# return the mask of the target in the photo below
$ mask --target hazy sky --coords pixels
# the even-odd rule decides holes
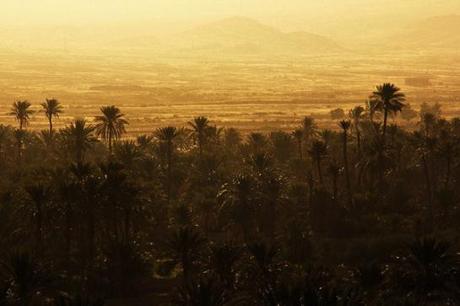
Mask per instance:
[[[343,19],[347,17],[356,18],[372,15],[383,15],[394,14],[412,17],[419,15],[455,13],[460,13],[460,0],[1,0],[0,23],[7,24],[27,24],[32,23],[51,24],[60,23],[77,24],[99,22],[103,23],[108,22],[153,20],[176,21],[197,21],[236,15],[240,15],[262,19],[294,17],[293,21],[297,22],[303,18],[307,19],[320,20],[324,17]]]

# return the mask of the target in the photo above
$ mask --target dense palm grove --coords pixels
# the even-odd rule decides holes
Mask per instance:
[[[196,117],[184,128],[168,126],[130,140],[122,138],[129,121],[116,106],[101,107],[101,114],[92,121],[77,119],[62,130],[53,129],[53,122],[64,111],[58,100],[46,100],[37,116],[46,116],[50,129],[38,133],[27,130],[32,112],[28,101],[17,101],[10,109],[19,126],[0,126],[0,226],[1,262],[0,305],[94,305],[281,305],[285,306],[360,305],[458,305],[460,301],[460,280],[457,242],[459,237],[460,119],[443,120],[439,108],[424,105],[417,124],[410,132],[397,126],[392,119],[409,107],[402,92],[392,84],[377,86],[365,105],[352,108],[333,130],[320,130],[312,117],[306,117],[293,132],[252,133],[243,136],[236,129],[215,127],[206,117]]]

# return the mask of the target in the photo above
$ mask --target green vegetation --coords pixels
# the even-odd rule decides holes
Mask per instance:
[[[50,128],[42,132],[27,130],[31,110],[28,101],[14,103],[11,113],[19,123],[18,128],[0,124],[0,305],[201,305],[221,306],[226,305],[456,305],[460,303],[459,244],[460,118],[443,119],[439,106],[424,105],[415,131],[409,131],[392,124],[389,118],[405,112],[405,95],[394,84],[382,84],[372,93],[367,104],[342,113],[335,130],[320,130],[313,117],[305,117],[291,132],[275,131],[268,134],[255,132],[244,135],[234,128],[220,128],[203,115],[192,119],[186,127],[168,126],[152,130],[151,135],[140,135],[135,139],[123,139],[128,120],[117,106],[103,107],[95,120],[77,119],[61,130],[53,129],[53,122],[64,110],[57,100],[47,100],[42,106]]]

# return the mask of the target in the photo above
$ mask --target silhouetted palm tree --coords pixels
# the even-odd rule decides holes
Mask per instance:
[[[11,108],[10,115],[13,115],[19,123],[19,130],[21,130],[28,125],[29,120],[31,115],[34,113],[30,108],[31,104],[27,101],[18,101],[13,104]]]
[[[305,116],[302,122],[302,127],[304,139],[304,145],[307,146],[309,145],[311,140],[317,135],[317,125],[313,117]]]
[[[450,243],[431,237],[423,237],[411,243],[408,247],[408,255],[401,257],[399,262],[397,262],[395,281],[396,291],[398,296],[404,295],[413,296],[417,301],[416,305],[439,305],[458,304],[459,300],[458,293],[458,287],[455,285],[459,267],[458,260],[458,256],[454,251]],[[430,300],[430,303],[425,303]]]
[[[16,151],[17,155],[18,166],[20,167],[21,165],[21,161],[23,146],[24,141],[26,137],[27,133],[25,130],[20,129],[16,129],[14,132],[14,136],[16,143],[17,153]]]
[[[298,154],[299,159],[302,160],[303,158],[302,150],[303,132],[301,129],[296,129],[292,134],[297,144]]]
[[[241,250],[237,247],[230,245],[226,244],[221,246],[215,246],[211,248],[211,254],[210,263],[212,268],[214,272],[219,278],[219,280],[229,288],[233,288],[235,280],[235,274],[234,267],[241,255]]]
[[[321,168],[321,162],[323,158],[327,153],[327,147],[325,143],[321,141],[317,140],[315,140],[312,144],[311,149],[310,147],[309,153],[316,164],[318,173],[318,176],[320,184],[323,184],[323,180]]]
[[[45,203],[49,195],[49,189],[42,184],[39,183],[34,185],[26,186],[25,190],[26,190],[35,206],[36,231],[36,235],[35,237],[39,253],[43,250],[43,218],[44,214],[43,211]]]
[[[340,168],[333,159],[329,165],[327,169],[327,173],[331,176],[332,182],[333,191],[332,191],[334,199],[336,200],[337,199],[338,189],[338,179],[340,172]]]
[[[457,141],[451,137],[450,132],[444,130],[441,131],[440,140],[438,146],[438,153],[441,158],[445,161],[446,168],[446,172],[444,181],[445,185],[445,188],[448,188],[450,183],[451,177],[452,164],[455,157],[459,149]]]
[[[405,97],[404,93],[400,92],[400,88],[399,88],[393,84],[388,83],[384,83],[384,84],[377,86],[371,97],[372,100],[376,101],[377,104],[374,107],[374,109],[381,109],[384,114],[383,126],[382,135],[383,143],[385,143],[385,140],[387,124],[388,115],[391,113],[396,113],[401,110],[405,105]]]
[[[113,141],[118,139],[126,132],[125,127],[128,123],[123,114],[118,107],[113,105],[111,106],[107,106],[101,107],[100,111],[102,112],[102,115],[95,118],[96,123],[95,127],[96,135],[102,137],[102,139],[107,141],[108,143],[110,153],[112,153],[112,145]]]
[[[46,101],[41,104],[41,105],[46,116],[49,122],[49,134],[52,135],[53,133],[53,117],[59,117],[59,115],[63,112],[62,107],[57,99],[46,99]]]
[[[249,134],[248,139],[248,144],[251,149],[251,152],[256,155],[264,152],[266,148],[267,143],[267,139],[265,135],[261,133],[255,132],[253,132]]]
[[[363,114],[365,110],[362,106],[357,106],[350,110],[350,119],[352,120],[353,128],[355,131],[357,143],[357,152],[360,153],[361,151],[361,136],[360,125]]]
[[[3,267],[6,273],[4,276],[10,284],[9,292],[13,299],[13,305],[27,306],[31,305],[35,305],[34,299],[44,293],[40,291],[49,289],[52,280],[50,276],[29,253],[23,252],[17,252],[12,254],[4,264]]]
[[[168,203],[170,202],[171,194],[172,174],[172,170],[173,156],[176,145],[175,141],[181,134],[181,130],[179,130],[175,127],[170,126],[157,129],[155,133],[156,138],[159,140],[161,145],[163,145],[165,150],[167,163],[167,191]]]
[[[329,145],[333,138],[334,134],[335,133],[331,130],[329,129],[325,129],[320,132],[320,136],[322,140],[325,144],[326,146],[330,146]]]
[[[183,277],[185,285],[189,284],[192,280],[192,275],[194,266],[199,257],[199,254],[202,250],[205,240],[197,231],[190,227],[181,227],[173,232],[166,242],[166,246],[170,254],[176,262],[180,264],[182,268],[183,272]]]
[[[208,118],[201,116],[193,118],[193,121],[188,122],[188,124],[192,127],[194,136],[197,142],[199,153],[200,158],[202,157],[203,149],[206,140],[209,127],[209,122]]]
[[[81,163],[83,162],[86,151],[91,148],[94,143],[97,139],[93,136],[94,128],[92,125],[88,125],[86,119],[77,119],[69,125],[69,126],[62,130],[62,135],[66,144],[71,151],[72,154],[74,154],[76,162]]]
[[[352,192],[350,175],[349,171],[348,152],[348,132],[352,123],[348,120],[344,120],[340,122],[340,127],[342,128],[343,140],[342,147],[343,145],[343,158],[346,181],[347,192],[348,196],[348,201],[351,206],[352,202]]]

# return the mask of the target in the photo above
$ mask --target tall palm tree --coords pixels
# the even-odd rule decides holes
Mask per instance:
[[[301,161],[303,158],[302,149],[303,131],[300,129],[296,129],[293,133],[292,131],[292,135],[295,140],[297,144],[297,146],[299,158]]]
[[[328,129],[323,129],[320,133],[320,137],[327,147],[330,143],[333,138],[334,134],[334,132],[332,130]]]
[[[342,120],[339,124],[343,132],[343,152],[344,168],[346,179],[346,184],[348,197],[348,201],[351,206],[352,203],[352,194],[350,177],[348,161],[348,132],[351,126],[351,121],[349,120]]]
[[[95,128],[91,125],[89,125],[85,119],[77,119],[62,131],[62,135],[66,144],[73,154],[74,154],[76,163],[82,163],[84,159],[84,155],[87,150],[91,148],[96,139],[93,134]]]
[[[20,129],[16,129],[14,132],[14,136],[16,144],[17,152],[17,158],[18,166],[21,167],[21,161],[23,145],[25,139],[27,135],[27,132],[24,130]]]
[[[253,153],[255,155],[259,154],[265,151],[267,144],[267,139],[265,135],[261,133],[257,132],[253,132],[248,135],[248,140],[247,142]]]
[[[30,198],[35,206],[36,228],[36,241],[39,252],[43,251],[43,209],[48,197],[49,191],[47,187],[39,183],[32,185],[24,187],[30,197]]]
[[[316,136],[317,132],[317,126],[315,121],[313,117],[307,116],[302,120],[302,127],[304,136],[305,144],[307,147],[312,138]]]
[[[16,119],[19,123],[19,129],[21,130],[25,127],[26,127],[29,121],[30,117],[34,112],[30,108],[31,104],[27,101],[25,100],[23,101],[18,101],[14,103],[13,104],[10,111],[10,115],[15,116]]]
[[[188,122],[188,124],[192,127],[194,136],[197,142],[199,153],[200,159],[202,156],[203,151],[203,147],[205,144],[206,138],[209,127],[209,122],[208,118],[201,116],[193,118],[193,121]]]
[[[358,154],[360,153],[361,149],[361,136],[360,125],[363,114],[365,110],[362,106],[357,106],[350,110],[349,116],[352,121],[352,125],[356,135],[357,144],[357,148]]]
[[[59,117],[59,115],[63,112],[62,107],[57,99],[46,99],[46,101],[41,104],[41,105],[46,116],[49,122],[49,134],[52,135],[53,133],[53,117]]]
[[[105,106],[100,108],[102,115],[95,118],[96,123],[95,127],[96,135],[107,141],[108,143],[110,153],[112,153],[112,145],[113,141],[118,139],[126,132],[125,127],[128,123],[123,114],[118,107],[113,105],[111,106]]]
[[[337,199],[338,189],[337,183],[339,175],[340,175],[340,168],[334,160],[332,160],[327,169],[327,173],[331,176],[332,182],[333,191],[332,189],[333,197],[335,200]]]
[[[175,261],[181,265],[183,272],[183,280],[185,285],[192,281],[193,271],[194,266],[197,259],[200,251],[205,242],[205,240],[194,228],[190,227],[182,227],[173,232],[172,234],[166,242],[166,246],[168,251]]]
[[[156,130],[155,135],[158,140],[165,150],[167,163],[167,191],[168,203],[170,202],[171,194],[172,167],[173,156],[175,147],[176,146],[175,141],[181,134],[181,130],[179,130],[175,127],[170,126],[166,127],[160,128]]]
[[[381,109],[384,114],[382,138],[384,144],[385,142],[386,131],[388,115],[391,113],[396,113],[401,110],[405,105],[405,95],[401,92],[399,88],[393,84],[386,83],[377,86],[376,89],[371,96],[371,100],[373,100],[376,102],[375,109]]]
[[[322,159],[327,153],[327,147],[325,143],[321,141],[317,140],[315,140],[312,144],[311,149],[310,147],[309,153],[316,164],[317,167],[318,177],[321,185],[323,183],[323,179],[322,175],[321,164]]]

